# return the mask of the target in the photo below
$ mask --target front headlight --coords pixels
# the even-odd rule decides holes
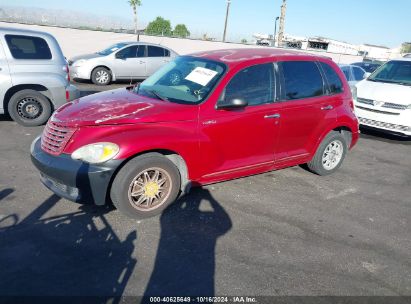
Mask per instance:
[[[357,88],[355,85],[352,89],[352,96],[354,101],[358,100],[357,99]]]
[[[82,161],[94,164],[101,163],[105,162],[115,157],[118,153],[120,149],[117,145],[113,143],[103,142],[101,143],[96,143],[88,145],[81,147],[72,153],[71,157],[75,160],[82,160]]]

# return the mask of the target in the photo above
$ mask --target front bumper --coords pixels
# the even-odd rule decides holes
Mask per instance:
[[[411,114],[410,110],[401,110],[403,111],[371,107],[357,104],[355,108],[355,112],[361,126],[364,126],[370,128],[378,129],[386,133],[399,134],[403,136],[411,136]]]
[[[108,161],[102,164],[95,165],[72,159],[70,155],[64,154],[57,156],[53,156],[45,152],[41,148],[41,138],[36,138],[32,144],[31,149],[31,159],[34,165],[40,172],[42,183],[53,192],[59,196],[78,203],[93,203],[97,205],[104,205],[107,200],[107,196],[112,178],[116,170],[121,164],[122,160],[114,160]]]
[[[74,66],[70,66],[70,75],[71,79],[77,79],[90,80],[91,76],[91,69],[87,66],[86,65],[76,66],[72,65]]]

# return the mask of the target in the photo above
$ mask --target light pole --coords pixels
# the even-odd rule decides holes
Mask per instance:
[[[274,41],[274,48],[276,45],[276,38],[277,26],[277,22],[279,19],[278,15],[275,19],[275,26],[273,39]]]
[[[225,23],[223,37],[223,42],[227,41],[226,40],[226,34],[228,19],[229,12],[231,1],[232,0],[227,0],[227,5],[226,14]]]

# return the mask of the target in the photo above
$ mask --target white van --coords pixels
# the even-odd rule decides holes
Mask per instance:
[[[355,112],[358,118],[360,125],[369,128],[377,129],[381,131],[401,136],[411,137],[411,58],[403,58],[392,60],[384,64],[366,79],[358,83],[353,93],[355,102]]]
[[[36,126],[44,124],[48,119],[53,111],[66,102],[79,97],[79,92],[76,87],[70,84],[68,64],[56,39],[50,34],[43,32],[9,28],[2,27],[0,31],[0,114],[9,114],[16,123],[26,126]]]

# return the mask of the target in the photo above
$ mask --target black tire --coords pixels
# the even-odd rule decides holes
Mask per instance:
[[[25,89],[17,92],[10,98],[8,105],[8,113],[13,120],[19,124],[27,127],[38,126],[42,125],[47,122],[52,112],[52,106],[48,98],[39,92],[34,90],[29,89]]]
[[[102,67],[96,67],[92,72],[91,77],[91,81],[95,84],[100,86],[109,85],[112,79],[111,71],[109,69]]]
[[[118,173],[115,177],[110,190],[110,197],[115,207],[121,212],[130,218],[141,219],[151,217],[160,214],[165,208],[176,200],[180,191],[181,178],[178,168],[172,162],[162,155],[158,153],[149,153],[135,158],[129,161]],[[150,169],[155,169],[162,170],[167,173],[161,176],[169,179],[169,182],[165,182],[164,185],[167,189],[157,205],[152,207],[139,205],[134,201],[143,196],[147,197],[147,182],[145,187],[141,186],[140,190],[145,192],[139,196],[131,197],[131,192],[136,190],[131,186],[135,184],[136,178],[142,173]],[[140,183],[145,183],[141,179]]]
[[[342,164],[346,155],[347,151],[347,145],[346,138],[340,133],[336,131],[332,131],[325,137],[319,146],[313,158],[307,165],[310,171],[319,175],[323,176],[331,174],[335,172]],[[339,162],[334,162],[331,166],[327,168],[327,166],[323,161],[323,157],[326,149],[331,143],[340,144],[342,149],[341,157],[336,157],[339,158]]]

